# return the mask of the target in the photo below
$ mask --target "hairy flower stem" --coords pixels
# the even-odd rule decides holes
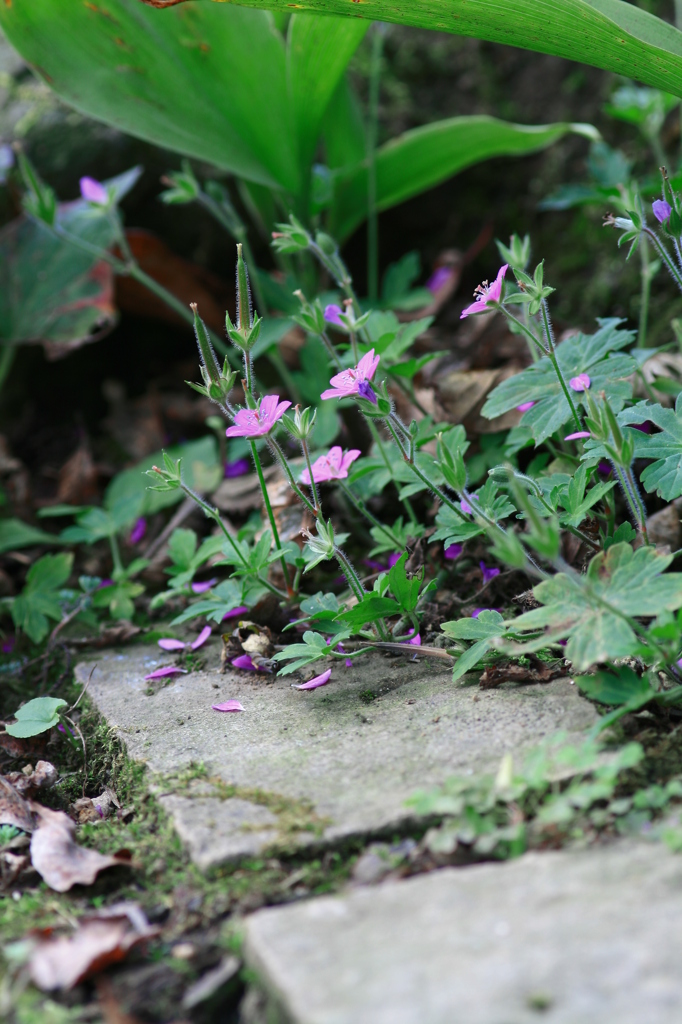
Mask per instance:
[[[310,512],[317,519],[321,513],[321,504],[315,491],[314,497],[315,505],[312,504],[302,491],[290,468],[285,454],[282,450],[279,444],[273,437],[268,437],[268,445],[272,453],[277,460],[287,479],[290,486],[300,501]]]
[[[321,504],[318,493],[316,482],[314,478],[307,439],[301,438],[300,444],[305,460],[310,482],[310,488],[312,495],[316,512],[318,515],[321,511]]]
[[[652,243],[655,249],[662,261],[666,266],[671,276],[682,292],[682,275],[670,257],[670,256],[657,235],[650,227],[643,226],[642,231]]]
[[[541,310],[543,327],[547,344],[547,353],[549,358],[552,363],[557,378],[563,391],[578,431],[582,430],[582,424],[574,403],[568,386],[558,363],[554,341],[554,337],[548,309],[546,301],[544,299],[541,304]]]
[[[345,495],[355,507],[373,526],[383,533],[390,542],[395,545],[396,549],[402,549],[402,543],[396,538],[391,529],[383,524],[374,516],[361,499],[357,497],[343,481],[339,480],[337,482]]]
[[[642,234],[640,241],[640,303],[637,342],[637,348],[646,348],[648,317],[652,278],[651,269],[651,262],[649,256],[649,243],[646,235]]]
[[[370,64],[369,95],[369,104],[366,148],[367,152],[367,292],[370,303],[375,303],[378,297],[379,244],[378,233],[377,186],[376,156],[379,115],[379,100],[382,58],[385,33],[385,26],[378,22],[372,28],[372,40]]]
[[[387,471],[397,490],[399,493],[399,489],[394,477],[393,471],[384,443],[373,419],[365,417],[365,422],[376,444]],[[406,510],[411,522],[415,525],[419,525],[413,508],[408,498],[400,498],[401,501]]]
[[[109,541],[112,558],[114,579],[121,579],[124,574],[124,569],[120,555],[119,545],[116,536],[112,534],[109,538]]]
[[[212,519],[220,529],[239,560],[243,568],[249,569],[248,561],[244,557],[239,547],[223,522],[218,509],[210,505],[199,495],[183,482],[179,484],[184,493],[197,504],[208,518]],[[286,599],[288,595],[257,573],[256,577],[259,583],[279,598]]]
[[[413,451],[406,452],[400,439],[390,419],[385,420],[387,428],[401,452],[405,461],[409,466],[411,470],[427,487],[431,491],[446,505],[465,522],[470,522],[465,514],[445,493],[445,492],[426,476],[421,470],[416,463]]]
[[[348,581],[350,588],[357,599],[361,602],[366,592],[361,581],[347,555],[336,544],[334,547],[334,554],[342,570]]]
[[[649,541],[646,523],[646,512],[641,501],[631,470],[612,462],[615,474],[621,487],[632,516],[644,541],[648,545]]]
[[[280,563],[282,567],[285,582],[289,595],[293,594],[290,575],[288,566],[284,557],[274,515],[268,493],[259,456],[255,442],[251,439],[250,443],[251,451],[259,481],[276,548],[280,553]]]

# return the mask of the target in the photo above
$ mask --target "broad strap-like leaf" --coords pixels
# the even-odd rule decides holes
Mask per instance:
[[[402,24],[488,40],[563,57],[609,70],[674,94],[682,96],[682,34],[670,24],[623,0],[515,0],[511,3],[501,3],[497,0],[368,0],[352,5],[346,0],[301,0],[296,8],[323,14],[337,14]],[[289,0],[239,0],[247,6],[275,10],[290,10]]]
[[[563,123],[544,126],[519,125],[482,115],[450,118],[410,130],[380,147],[376,155],[377,203],[378,210],[385,210],[439,183],[466,168],[492,157],[525,155],[547,147],[567,133],[576,132],[594,138],[598,135],[591,126]],[[366,218],[368,186],[366,162],[335,177],[330,227],[332,233],[342,241]]]
[[[634,340],[634,332],[618,329],[622,320],[610,318],[598,321],[600,329],[593,335],[578,334],[571,336],[556,347],[556,358],[566,381],[585,372],[591,379],[591,393],[596,394],[603,390],[617,412],[632,395],[632,385],[629,379],[636,369],[636,363],[632,356],[621,351]],[[482,410],[484,416],[491,419],[532,400],[535,405],[523,415],[522,425],[530,429],[537,445],[572,420],[570,409],[558,378],[548,357],[543,357],[517,374],[508,378],[491,392]],[[574,405],[586,404],[585,392],[572,392]]]

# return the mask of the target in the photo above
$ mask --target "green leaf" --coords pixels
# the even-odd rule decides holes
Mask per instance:
[[[27,738],[38,735],[51,729],[59,723],[59,709],[66,706],[67,702],[63,699],[51,697],[38,697],[29,701],[15,713],[16,723],[6,726],[6,731],[9,735],[19,738]]]
[[[377,596],[376,594],[368,594],[363,600],[351,608],[338,613],[336,619],[346,623],[354,631],[359,630],[364,624],[375,621],[386,616],[397,615],[400,611],[400,605],[395,601],[389,598]]]
[[[682,606],[682,573],[664,573],[673,557],[660,555],[650,547],[643,547],[634,552],[630,544],[618,543],[596,556],[591,562],[585,576],[579,579],[560,573],[536,586],[532,592],[543,606],[519,616],[514,622],[514,632],[550,627],[552,639],[569,637],[565,655],[577,669],[584,670],[596,663],[630,655],[639,643],[629,623],[622,616],[655,616],[666,610],[672,611]]]
[[[324,114],[352,56],[369,28],[369,24],[359,19],[335,18],[321,18],[305,14],[294,14],[290,21],[287,40],[287,77],[299,147],[299,157],[303,166],[308,167],[314,158]]]
[[[445,635],[454,639],[478,640],[502,636],[506,632],[507,626],[502,615],[494,610],[484,610],[475,618],[469,617],[441,623],[441,628]]]
[[[168,547],[168,554],[178,571],[189,569],[191,565],[197,549],[197,535],[194,530],[178,528],[174,531],[169,540]]]
[[[86,343],[102,337],[115,323],[117,318],[113,296],[113,272],[109,266],[54,235],[42,222],[21,216],[0,230],[0,344],[42,343],[49,359],[58,358]],[[56,225],[83,240],[106,249],[114,240],[113,228],[106,216],[82,201],[58,207]]]
[[[618,422],[623,426],[642,423],[648,420],[654,422],[660,429],[659,433],[648,435],[635,429],[625,431],[635,441],[635,458],[652,459],[652,464],[646,467],[641,474],[641,482],[647,492],[655,492],[666,501],[671,501],[682,495],[682,394],[677,399],[675,410],[646,402],[640,402],[618,414]],[[602,446],[591,445],[586,447],[585,458],[598,458]]]
[[[73,563],[73,554],[61,553],[56,555],[45,555],[34,564],[28,571],[24,588],[21,594],[12,600],[11,613],[15,626],[20,629],[35,643],[40,643],[49,631],[49,619],[60,621],[62,612],[59,590],[68,579]]]
[[[27,574],[24,594],[28,590],[56,590],[62,587],[68,580],[73,564],[73,555],[68,553],[61,553],[53,555],[45,555],[30,568]]]
[[[577,686],[592,699],[602,704],[618,706],[629,703],[633,700],[641,699],[643,703],[655,697],[655,693],[652,689],[646,677],[640,677],[630,667],[620,666],[614,671],[599,671],[590,676],[577,676],[574,680]]]
[[[545,126],[518,125],[483,115],[446,119],[408,131],[380,147],[376,153],[377,207],[381,212],[441,182],[468,167],[494,157],[525,155],[549,146],[567,133],[576,132],[594,139],[599,135],[591,126],[562,123]],[[365,218],[367,213],[367,167],[363,165],[339,174],[335,179],[330,231],[341,240],[346,239]]]
[[[29,525],[16,518],[0,519],[0,553],[7,551],[40,544],[59,545],[63,542],[59,537]]]
[[[408,578],[405,568],[409,553],[403,552],[399,559],[391,568],[388,573],[388,582],[390,590],[398,602],[401,611],[408,615],[415,610],[419,599],[419,592],[422,582],[422,578],[418,576]]]
[[[629,355],[619,351],[634,341],[634,332],[621,330],[617,326],[624,321],[615,318],[597,320],[601,328],[593,335],[576,334],[557,345],[556,358],[566,381],[581,373],[588,373],[591,380],[590,393],[597,394],[603,390],[615,411],[620,410],[632,394],[632,384],[629,379],[636,369],[635,360]],[[537,445],[572,420],[570,409],[549,357],[542,357],[526,369],[504,381],[489,394],[481,414],[492,419],[528,401],[535,401],[534,407],[523,414],[522,425],[530,429]],[[575,405],[586,405],[585,393],[575,392],[572,397]]]

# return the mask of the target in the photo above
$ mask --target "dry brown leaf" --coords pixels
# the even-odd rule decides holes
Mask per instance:
[[[0,776],[0,824],[11,825],[26,832],[32,832],[35,826],[31,804],[22,797],[5,777]]]
[[[81,919],[74,935],[54,937],[45,934],[37,937],[37,943],[30,956],[29,969],[31,977],[35,984],[44,991],[68,990],[82,980],[123,959],[133,947],[159,933],[159,928],[149,926],[141,909],[135,904],[118,904]]]
[[[21,796],[29,796],[39,790],[51,788],[57,782],[58,774],[56,767],[47,761],[40,760],[33,769],[29,764],[20,772],[8,773],[5,778]]]
[[[12,759],[20,759],[31,758],[42,755],[45,751],[49,737],[49,733],[43,733],[34,737],[24,738],[13,737],[4,732],[0,732],[0,749]]]
[[[565,669],[560,665],[553,666],[547,665],[541,665],[537,668],[512,664],[490,666],[480,675],[479,684],[481,688],[494,688],[506,682],[527,683],[546,683],[565,674]]]
[[[130,865],[130,855],[121,851],[115,855],[103,855],[96,851],[79,846],[75,841],[75,824],[64,812],[56,811],[32,803],[31,807],[38,817],[38,823],[31,841],[32,864],[50,887],[59,892],[68,891],[75,884],[91,885],[99,872],[109,867]]]
[[[115,793],[111,787],[107,787],[100,795],[94,798],[84,797],[75,801],[72,808],[79,823],[92,822],[98,822],[104,820],[112,814],[115,809],[120,808],[120,803]]]
[[[59,470],[58,485],[56,499],[57,503],[74,504],[90,504],[97,496],[97,490],[98,472],[87,444],[81,444]]]

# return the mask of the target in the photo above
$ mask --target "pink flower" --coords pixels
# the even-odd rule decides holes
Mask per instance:
[[[528,401],[516,407],[518,411],[524,412],[527,411],[535,405],[535,401]]]
[[[342,321],[341,318],[343,311],[337,304],[329,304],[325,307],[324,314],[324,318],[326,322],[344,328],[345,326]]]
[[[574,440],[581,439],[590,438],[591,436],[590,432],[586,431],[579,431],[565,436],[564,440]]]
[[[332,670],[331,668],[305,683],[301,684],[292,684],[294,688],[301,690],[311,690],[327,684],[330,679]]]
[[[212,709],[221,712],[241,712],[245,710],[240,702],[236,700],[229,700],[219,704],[212,705]]]
[[[98,205],[107,205],[109,201],[109,196],[106,187],[95,179],[86,176],[80,179],[80,189],[82,198],[91,203]]]
[[[190,643],[185,643],[173,638],[163,638],[158,641],[158,646],[167,651],[182,650],[190,649],[195,651],[207,641],[211,634],[211,626],[205,626],[194,641]]]
[[[136,520],[130,534],[129,541],[131,545],[136,545],[145,537],[147,525],[145,518],[141,517]]]
[[[345,667],[352,667],[353,664],[352,659],[348,658],[345,661]]]
[[[582,392],[590,388],[591,380],[587,373],[582,373],[574,377],[569,380],[569,385],[575,392]]]
[[[353,449],[348,451],[344,454],[340,446],[333,446],[326,455],[320,456],[312,465],[313,480],[317,483],[325,482],[336,479],[343,479],[348,477],[348,471],[351,465],[360,455],[362,451]],[[310,475],[307,468],[302,473],[300,479],[302,483],[310,485]]]
[[[463,550],[463,545],[455,543],[447,547],[444,551],[444,557],[447,559],[454,560],[458,558],[461,554]]]
[[[473,509],[469,503],[469,502],[464,499],[460,501],[460,507],[463,512],[467,514],[473,514]],[[479,499],[478,495],[472,495],[473,499],[478,501]]]
[[[240,409],[235,416],[235,424],[227,429],[226,437],[257,437],[267,435],[291,404],[289,400],[280,402],[278,395],[269,395],[262,398],[258,409]]]
[[[191,589],[193,593],[198,594],[204,593],[213,587],[218,581],[216,577],[209,580],[201,582],[196,582],[191,584]]]
[[[475,298],[477,295],[476,301],[464,310],[460,316],[461,319],[474,314],[487,311],[488,303],[496,303],[500,301],[503,283],[508,266],[505,264],[500,269],[495,280],[491,285],[485,282],[477,287],[474,292]]]
[[[443,266],[439,266],[433,273],[427,281],[425,287],[434,295],[450,283],[455,274],[454,268]]]
[[[232,665],[237,668],[249,671],[261,671],[266,672],[269,670],[254,663],[249,654],[243,654],[231,660]]]
[[[364,381],[369,381],[373,378],[381,358],[374,355],[373,348],[362,357],[356,367],[345,370],[331,378],[330,382],[332,388],[325,390],[321,395],[321,399],[344,398],[359,393],[359,384]]]
[[[652,210],[654,215],[659,222],[663,224],[669,219],[672,212],[672,208],[668,202],[664,200],[655,200],[652,205]]]
[[[244,613],[249,611],[248,606],[240,606],[236,608],[229,611],[223,616],[221,621],[225,621],[228,619],[236,617]]]
[[[167,666],[156,670],[144,677],[145,681],[168,677],[178,674],[186,674],[187,670],[174,666]]]
[[[481,570],[484,584],[486,584],[491,580],[500,574],[500,569],[495,567],[491,568],[486,567],[485,563],[483,561],[479,561],[479,566]]]
[[[401,641],[406,644],[411,645],[421,645],[421,640],[420,633],[418,633],[410,639],[406,641]]]

